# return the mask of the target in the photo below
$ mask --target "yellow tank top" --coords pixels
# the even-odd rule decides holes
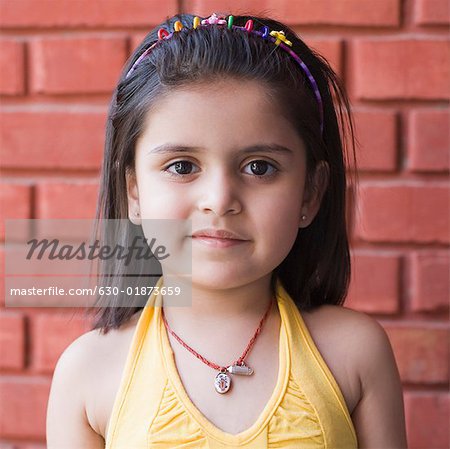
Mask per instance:
[[[150,296],[137,324],[112,412],[106,440],[106,449],[219,449],[230,448],[257,449],[288,448],[292,449],[313,448],[342,448],[349,449],[357,447],[356,433],[340,388],[316,347],[297,307],[278,280],[275,290],[281,318],[279,345],[279,366],[277,383],[271,397],[255,423],[243,432],[234,435],[223,431],[210,422],[194,405],[185,391],[177,370],[174,356],[161,314],[162,297],[154,293]],[[163,277],[159,278],[157,286],[163,286]]]

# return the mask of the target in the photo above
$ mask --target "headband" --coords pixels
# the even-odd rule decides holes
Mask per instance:
[[[222,25],[227,25],[228,29],[240,29],[261,37],[273,43],[288,53],[298,64],[306,76],[312,88],[319,107],[320,119],[320,125],[321,133],[323,133],[323,123],[324,115],[322,98],[317,84],[309,69],[299,56],[291,50],[292,44],[286,37],[284,31],[270,31],[268,27],[264,25],[259,32],[253,29],[253,20],[247,20],[245,26],[243,27],[233,25],[234,16],[229,15],[227,20],[213,13],[208,19],[201,20],[196,16],[193,20],[193,29],[197,29],[199,26]],[[142,60],[146,58],[157,44],[162,41],[170,38],[176,33],[183,29],[183,25],[180,21],[176,21],[174,25],[174,32],[170,33],[166,30],[162,28],[158,30],[158,40],[140,55],[126,74],[125,79],[127,79],[136,68]]]

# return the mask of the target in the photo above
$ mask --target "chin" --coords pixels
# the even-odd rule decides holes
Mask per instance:
[[[193,266],[192,277],[192,284],[213,290],[223,290],[238,287],[250,282],[255,278],[254,273],[245,272],[242,267],[232,266],[224,266],[224,264],[218,264],[215,267],[213,263],[212,265],[207,267],[205,265],[198,267]]]
[[[236,282],[235,276],[231,275],[228,276],[226,273],[215,274],[209,274],[206,272],[197,273],[199,272],[192,272],[192,284],[200,287],[207,288],[213,290],[217,290],[228,289],[233,286]]]

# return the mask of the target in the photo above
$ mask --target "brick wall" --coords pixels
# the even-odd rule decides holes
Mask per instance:
[[[445,0],[304,0],[240,1],[238,10],[225,1],[89,0],[0,0],[0,92],[1,96],[0,125],[2,218],[82,218],[94,215],[104,135],[104,123],[111,92],[123,63],[150,27],[179,10],[205,15],[215,11],[266,12],[294,27],[307,42],[326,56],[345,81],[354,107],[359,142],[360,190],[352,216],[354,276],[347,305],[372,315],[384,325],[392,342],[404,386],[408,437],[411,448],[448,448],[448,398],[449,366],[448,360],[449,238],[449,129],[449,3]],[[53,368],[64,347],[90,327],[76,310],[0,308],[0,399],[3,411],[0,415],[0,448],[5,449],[35,449],[45,447],[45,413]],[[0,270],[4,271],[4,248],[1,244]],[[0,283],[0,299],[4,301],[4,279]],[[5,233],[2,219],[0,237]]]

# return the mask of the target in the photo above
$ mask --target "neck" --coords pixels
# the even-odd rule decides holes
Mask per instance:
[[[270,286],[271,274],[248,284],[222,289],[208,285],[195,283],[188,279],[175,278],[171,276],[164,277],[164,287],[179,287],[182,293],[178,296],[172,296],[164,295],[163,303],[164,313],[167,320],[174,332],[189,335],[200,332],[203,336],[218,333],[229,335],[245,335],[255,330],[266,312],[273,298]],[[276,307],[272,307],[265,321],[275,312]]]

